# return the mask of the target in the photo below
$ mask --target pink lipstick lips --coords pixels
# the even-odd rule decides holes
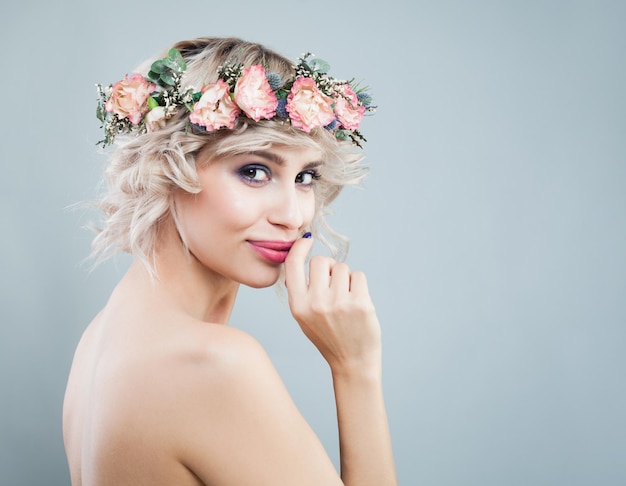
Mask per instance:
[[[248,240],[248,242],[257,253],[266,260],[274,264],[280,264],[284,262],[290,249],[293,245],[293,241],[256,241]]]

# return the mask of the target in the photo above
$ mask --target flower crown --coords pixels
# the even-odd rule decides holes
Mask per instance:
[[[190,126],[201,132],[211,132],[221,129],[234,129],[237,117],[245,117],[255,121],[275,119],[284,121],[308,133],[313,129],[323,127],[332,132],[338,140],[349,140],[359,147],[365,139],[358,129],[364,114],[375,110],[370,95],[351,81],[342,81],[328,76],[329,65],[320,59],[312,58],[310,52],[298,59],[293,78],[284,81],[278,73],[267,72],[260,63],[244,69],[243,64],[227,64],[218,68],[218,81],[203,86],[201,91],[181,86],[182,76],[187,67],[179,50],[171,49],[166,57],[153,63],[147,76],[133,74],[107,87],[97,84],[99,96],[97,114],[104,130],[104,139],[97,143],[106,146],[112,144],[116,135],[120,134],[152,132],[165,126],[166,121],[182,109],[188,110]]]

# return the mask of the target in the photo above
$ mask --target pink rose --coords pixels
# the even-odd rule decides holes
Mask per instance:
[[[225,127],[230,129],[234,128],[235,121],[241,110],[231,99],[229,91],[229,85],[221,79],[216,82],[205,85],[202,89],[202,96],[198,102],[194,105],[194,109],[189,118],[192,123],[203,126],[209,131],[216,130]]]
[[[339,94],[335,100],[334,110],[337,118],[344,128],[351,130],[357,130],[365,112],[365,107],[359,104],[357,95],[349,85],[345,84],[338,89]]]
[[[265,71],[262,65],[254,65],[249,68],[243,69],[242,75],[237,81],[234,92],[234,99],[238,106],[245,112],[247,116],[257,121],[261,119],[271,119],[275,114],[278,101],[267,80]]]
[[[127,74],[124,79],[119,81],[112,86],[112,93],[105,105],[106,112],[114,113],[121,118],[126,118],[135,125],[140,123],[142,116],[149,110],[147,102],[150,95],[156,88],[155,84],[149,83],[141,74],[134,74],[129,78]]]
[[[313,79],[306,77],[301,77],[296,80],[293,85],[289,94],[286,108],[290,115],[291,122],[294,127],[299,128],[308,133],[314,128],[325,126],[332,122],[335,118],[331,105],[333,101],[331,98],[319,91]]]

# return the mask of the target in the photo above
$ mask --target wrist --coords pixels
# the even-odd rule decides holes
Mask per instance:
[[[376,359],[362,360],[346,360],[334,363],[330,365],[332,377],[334,381],[363,382],[369,382],[376,383],[382,381],[382,371],[381,360],[377,357]]]

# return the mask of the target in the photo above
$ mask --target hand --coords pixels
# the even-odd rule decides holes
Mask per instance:
[[[359,271],[351,272],[348,266],[329,257],[312,256],[309,266],[309,280],[307,284],[305,269],[305,259],[313,244],[312,239],[301,238],[294,243],[285,262],[286,280],[289,304],[292,314],[309,340],[314,344],[329,364],[333,372],[351,372],[355,370],[364,371],[380,368],[380,327],[373,304],[370,298],[365,275]]]

